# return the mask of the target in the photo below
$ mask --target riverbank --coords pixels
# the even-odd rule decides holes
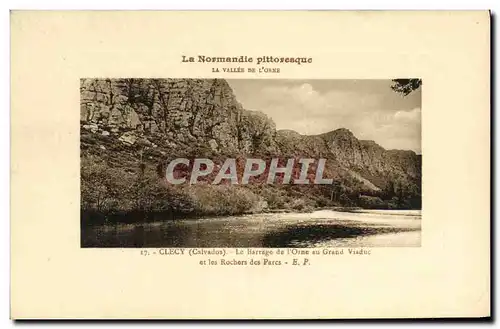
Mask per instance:
[[[112,224],[86,227],[82,228],[82,247],[89,247],[244,247],[257,248],[291,247],[382,246],[420,246],[421,215],[419,211],[412,211],[396,213],[389,211],[366,211],[358,213],[342,212],[327,210],[320,210],[309,213],[267,213],[197,219],[184,219],[173,221],[164,221],[136,224]]]
[[[163,221],[170,221],[190,219],[219,218],[227,217],[228,214],[219,214],[185,213],[178,213],[170,211],[155,212],[133,211],[126,212],[118,211],[101,212],[90,210],[81,210],[81,226],[110,224],[114,223],[131,224],[149,223]],[[359,207],[317,207],[298,210],[288,208],[274,209],[263,209],[259,211],[248,211],[229,215],[230,216],[268,214],[288,214],[293,213],[310,214],[319,211],[330,211],[350,213],[360,213],[366,211],[376,212],[377,211],[405,211],[413,209],[371,209]],[[417,208],[412,210],[418,211]]]
[[[263,208],[257,210],[243,211],[239,213],[225,214],[190,212],[159,211],[155,212],[137,211],[115,211],[101,212],[93,210],[81,210],[81,222],[82,226],[93,225],[98,225],[116,223],[132,224],[135,223],[145,223],[163,221],[171,221],[187,219],[220,218],[228,216],[250,215],[263,214],[284,214],[297,213],[308,214],[319,211],[330,211],[352,213],[358,213],[368,211],[372,212],[397,211],[419,211],[419,209],[374,209],[358,207],[326,206],[328,207],[309,207],[300,209],[284,208],[275,209]]]

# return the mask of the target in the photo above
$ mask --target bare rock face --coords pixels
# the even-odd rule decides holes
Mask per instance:
[[[321,156],[327,158],[332,156],[326,145],[325,142],[321,136],[309,136],[303,135],[291,130],[278,130],[276,137],[276,141],[282,154],[285,155],[306,156],[315,157]]]
[[[256,111],[242,111],[239,115],[237,122],[237,139],[239,142],[239,149],[246,153],[255,153],[261,150],[269,150],[276,151],[275,141],[276,129],[275,123],[268,117],[264,113]]]
[[[348,129],[342,128],[322,135],[328,148],[335,158],[343,167],[353,169],[362,174],[363,178],[367,178],[378,182],[378,187],[383,188],[388,180],[396,181],[407,190],[418,194],[420,193],[421,175],[421,164],[420,157],[414,151],[394,150],[386,150],[382,147],[373,141],[359,140]],[[384,177],[383,183],[381,183],[380,177]]]
[[[275,150],[274,141],[275,127],[274,122],[262,113],[244,110],[235,98],[231,89],[225,80],[191,79],[81,79],[81,121],[83,125],[93,124],[116,133],[132,130],[144,135],[159,135],[181,144],[204,144],[214,150],[222,149],[230,153],[251,152],[258,149]]]
[[[327,158],[330,162],[334,162],[338,168],[344,168],[348,175],[354,177],[372,190],[382,189],[392,180],[404,185],[406,189],[414,193],[420,193],[421,167],[420,157],[412,151],[386,150],[373,141],[358,140],[349,129],[342,128],[320,135],[305,136],[290,130],[281,130],[277,132],[276,142],[282,154]]]
[[[386,150],[374,142],[372,141],[362,141],[357,139],[352,132],[345,128],[341,128],[323,135],[329,149],[335,155],[338,162],[347,167],[363,167],[373,172],[383,172],[389,170],[385,154]]]
[[[133,145],[136,142],[137,138],[134,134],[130,132],[126,132],[126,133],[122,135],[119,139],[121,141],[125,144]]]

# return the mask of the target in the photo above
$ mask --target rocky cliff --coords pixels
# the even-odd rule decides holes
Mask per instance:
[[[173,156],[189,153],[200,156],[199,152],[221,155],[248,155],[263,154],[267,155],[325,157],[332,163],[329,169],[338,177],[350,177],[363,185],[365,190],[379,191],[396,183],[413,195],[420,195],[421,173],[421,157],[411,151],[387,150],[372,141],[358,140],[348,129],[340,129],[320,135],[306,136],[287,130],[276,131],[274,121],[261,112],[245,110],[238,102],[227,82],[219,79],[81,79],[81,122],[82,158],[91,155],[101,156],[117,166],[141,157],[153,162]]]
[[[167,147],[175,149],[188,145],[206,146],[216,152],[241,153],[250,153],[260,150],[276,151],[274,143],[275,129],[274,122],[262,113],[244,110],[235,98],[231,89],[225,80],[189,79],[81,79],[81,123],[84,130],[119,138],[125,144],[134,144],[138,139],[152,140],[148,137],[159,137],[164,140]]]

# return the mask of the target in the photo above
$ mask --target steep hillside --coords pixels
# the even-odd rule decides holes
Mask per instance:
[[[227,82],[219,79],[81,79],[81,106],[82,210],[99,208],[99,198],[93,195],[96,172],[105,171],[106,185],[103,194],[110,193],[119,181],[128,181],[130,186],[147,176],[148,170],[161,172],[166,161],[179,156],[194,157],[206,156],[221,161],[226,157],[296,157],[327,158],[325,176],[335,178],[333,186],[275,186],[257,189],[253,186],[244,187],[267,207],[273,204],[271,199],[278,198],[285,203],[300,199],[312,207],[324,205],[354,205],[382,207],[420,207],[421,158],[412,151],[386,150],[372,141],[358,140],[348,129],[338,129],[321,135],[307,136],[288,130],[277,131],[273,120],[261,112],[245,110],[238,102]],[[126,210],[142,206],[134,189],[120,203],[130,203]],[[115,197],[115,202],[100,202],[106,209],[123,208]],[[187,193],[196,199],[201,193],[199,187],[192,187]],[[312,197],[314,202],[308,202]]]
[[[93,132],[120,138],[126,144],[134,144],[137,139],[143,139],[151,141],[157,137],[163,138],[163,146],[174,149],[192,145],[209,148],[217,152],[240,153],[250,153],[261,150],[275,151],[274,139],[275,133],[274,122],[262,113],[253,111],[245,111],[236,100],[231,89],[225,80],[186,79],[81,79],[81,120],[83,129]]]

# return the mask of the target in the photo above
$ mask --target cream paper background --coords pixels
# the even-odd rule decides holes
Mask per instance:
[[[11,197],[11,318],[344,318],[489,316],[490,151],[489,12],[103,12],[13,12],[11,16]],[[140,256],[140,249],[81,249],[79,230],[79,80],[83,77],[121,77],[324,78],[333,79],[423,77],[422,121],[423,194],[422,248],[373,248],[371,256],[310,256],[312,265],[307,267],[201,267],[197,262],[208,257]],[[311,56],[314,63],[300,66],[294,64],[266,65],[281,68],[280,75],[238,74],[211,74],[211,64],[180,64],[181,55],[199,55],[213,56]]]

